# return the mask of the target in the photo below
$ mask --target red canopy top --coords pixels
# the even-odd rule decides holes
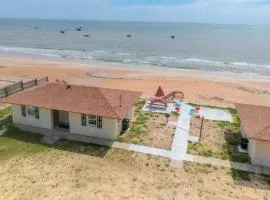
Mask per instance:
[[[161,87],[160,85],[158,89],[156,92],[155,97],[158,97],[159,98],[164,96],[164,93],[162,88]]]

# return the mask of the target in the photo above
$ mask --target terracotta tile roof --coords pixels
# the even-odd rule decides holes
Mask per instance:
[[[95,115],[102,116],[110,118],[122,119],[126,113],[142,94],[139,92],[103,88],[84,86],[71,85],[69,88],[65,84],[61,83],[48,83],[43,85],[24,91],[14,94],[2,100],[2,102],[12,104],[26,105],[71,112]]]
[[[267,141],[270,141],[270,107],[253,105],[241,104],[235,104],[235,106],[240,116],[241,121],[244,129],[248,138]]]

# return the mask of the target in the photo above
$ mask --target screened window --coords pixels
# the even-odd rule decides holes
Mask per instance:
[[[97,125],[97,116],[95,115],[88,115],[88,125]]]

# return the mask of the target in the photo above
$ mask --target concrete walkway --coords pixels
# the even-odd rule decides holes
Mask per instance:
[[[157,156],[165,157],[170,158],[171,156],[171,151],[162,149],[154,148],[146,146],[140,145],[136,145],[132,144],[129,146],[129,150],[141,153],[149,154]]]
[[[183,160],[187,152],[188,142],[189,135],[190,129],[190,121],[191,117],[189,114],[191,108],[192,110],[192,107],[186,104],[182,103],[181,106],[181,114],[178,119],[177,126],[172,144],[171,153],[171,159],[175,161],[179,161]]]
[[[187,153],[183,160],[187,161],[192,162],[203,164],[209,164],[213,166],[230,168],[239,170],[257,173],[269,174],[270,176],[270,168],[246,163],[232,162],[228,160],[223,160],[215,158],[209,157],[205,157],[188,154]]]

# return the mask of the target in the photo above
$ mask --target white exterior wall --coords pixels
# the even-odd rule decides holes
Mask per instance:
[[[270,153],[269,155],[270,149],[270,142],[257,140],[250,140],[249,145],[251,145],[249,148],[249,155],[251,159],[252,164],[260,165],[262,166],[266,166],[270,167]]]
[[[256,145],[256,141],[252,139],[249,139],[248,149],[248,153],[251,160],[251,162],[253,162],[255,154]]]
[[[124,118],[129,119],[131,119],[134,114],[135,108],[135,106],[132,106],[126,114]]]
[[[120,120],[109,118],[102,117],[102,127],[101,129],[96,127],[97,126],[85,125],[87,126],[82,126],[81,121],[81,114],[77,113],[69,113],[70,127],[70,133],[78,134],[88,136],[95,137],[99,138],[106,139],[114,140],[120,132],[119,128],[119,122]]]
[[[51,111],[50,109],[40,108],[39,109],[39,114],[40,118],[38,119],[34,118],[36,117],[25,116],[27,117],[22,116],[21,106],[19,105],[12,105],[12,113],[13,121],[15,124],[30,125],[36,127],[44,128],[48,129],[52,129],[52,116]]]
[[[267,166],[270,167],[270,153],[269,155],[270,149],[270,142],[257,140],[253,139],[249,139],[248,149],[248,153],[252,164],[263,166]],[[241,123],[241,133],[243,137],[247,138],[243,125]]]
[[[241,123],[240,129],[242,136],[242,137],[247,138],[244,128],[243,124]]]

